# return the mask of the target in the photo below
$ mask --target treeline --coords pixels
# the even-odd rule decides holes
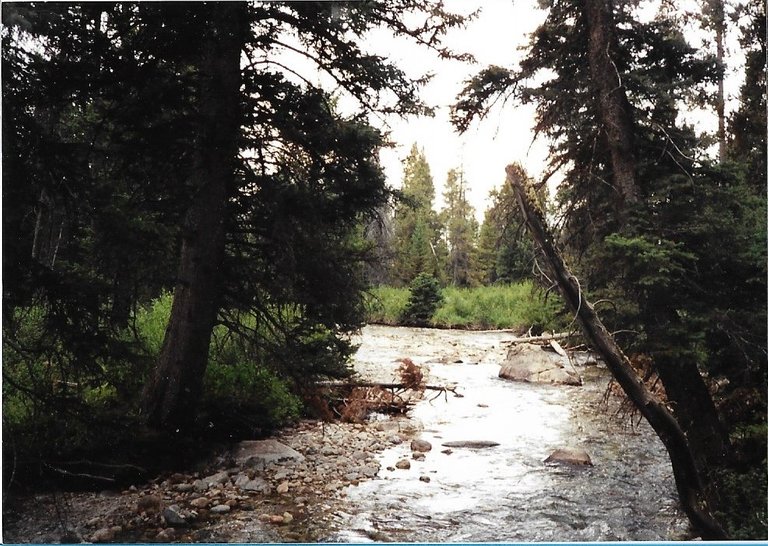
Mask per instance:
[[[378,250],[378,260],[369,268],[368,275],[373,284],[407,288],[419,274],[429,274],[442,286],[451,286],[463,288],[490,285],[496,283],[511,283],[533,278],[535,262],[532,244],[526,235],[511,187],[505,182],[499,190],[492,190],[482,224],[478,224],[474,209],[467,199],[467,192],[472,186],[472,180],[466,180],[463,170],[457,167],[447,173],[443,195],[444,207],[437,212],[435,204],[436,190],[429,164],[422,150],[414,143],[404,163],[402,187],[393,206],[382,209],[376,223],[369,226],[369,235],[376,243]],[[546,199],[546,192],[542,191],[539,198]]]

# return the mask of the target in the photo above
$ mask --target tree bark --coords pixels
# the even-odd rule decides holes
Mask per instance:
[[[588,58],[592,83],[598,96],[600,118],[610,153],[616,196],[617,217],[621,220],[625,219],[627,206],[637,202],[639,197],[635,174],[636,162],[634,151],[634,134],[631,107],[626,95],[618,68],[612,58],[613,52],[618,50],[615,37],[611,0],[585,0],[585,11],[588,34]]]
[[[532,236],[546,257],[550,270],[565,300],[576,316],[586,337],[602,356],[607,366],[626,394],[653,428],[665,446],[669,455],[681,504],[692,525],[707,539],[724,539],[726,535],[723,529],[711,514],[700,475],[686,435],[673,415],[645,385],[633,369],[628,360],[601,322],[590,302],[584,296],[577,280],[567,268],[549,233],[543,212],[537,204],[534,189],[525,180],[514,166],[507,166],[507,177],[515,191],[519,205]]]
[[[202,382],[207,362],[212,331],[220,308],[222,279],[220,269],[224,253],[226,208],[234,183],[240,125],[240,55],[244,39],[245,7],[243,3],[218,2],[211,5],[212,16],[207,29],[199,66],[198,134],[195,139],[195,154],[192,185],[196,191],[185,218],[178,275],[170,317],[155,372],[144,389],[143,406],[149,426],[169,430],[180,430],[192,425],[202,391]]]

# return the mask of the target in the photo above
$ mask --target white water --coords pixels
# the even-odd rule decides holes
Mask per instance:
[[[396,359],[403,356],[429,368],[429,384],[455,384],[463,397],[443,396],[430,400],[430,390],[411,413],[424,426],[420,436],[434,445],[423,461],[412,460],[408,442],[381,453],[382,468],[378,478],[347,489],[348,507],[338,515],[339,529],[330,529],[321,540],[425,542],[668,540],[684,538],[688,526],[678,507],[671,469],[663,446],[645,422],[635,429],[612,417],[610,408],[600,404],[608,378],[605,371],[592,366],[578,368],[585,378],[585,387],[571,387],[514,383],[497,378],[507,334],[377,327],[365,328],[356,365],[371,379],[388,380],[380,370],[392,370]],[[595,466],[578,468],[543,463],[552,450],[563,447],[582,447],[590,453]],[[460,440],[490,440],[500,445],[483,449],[454,448],[451,453],[443,453],[442,442]],[[386,470],[404,457],[412,462],[409,470]]]

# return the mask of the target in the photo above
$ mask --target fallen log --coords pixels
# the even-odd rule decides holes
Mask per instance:
[[[600,354],[613,376],[654,430],[667,449],[682,507],[688,518],[705,540],[715,540],[727,538],[726,533],[711,512],[699,470],[684,431],[670,411],[656,395],[648,389],[631,365],[628,359],[598,317],[591,303],[586,299],[576,278],[567,267],[549,232],[544,212],[538,204],[534,187],[523,177],[519,167],[511,165],[506,168],[507,180],[512,186],[529,232],[546,258],[550,271],[563,297],[578,319],[586,337]]]
[[[319,381],[315,383],[316,386],[338,388],[379,388],[387,390],[427,390],[443,392],[449,392],[453,394],[457,397],[464,397],[460,393],[456,392],[456,386],[420,385],[415,388],[408,383],[394,382],[390,383],[382,382],[350,381]]]

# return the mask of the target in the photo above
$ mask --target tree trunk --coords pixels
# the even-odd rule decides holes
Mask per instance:
[[[149,426],[169,430],[180,430],[192,424],[202,391],[202,382],[207,362],[211,336],[220,306],[222,279],[220,269],[224,252],[226,207],[234,185],[234,176],[238,151],[237,142],[240,126],[240,55],[244,37],[245,5],[241,3],[220,2],[212,4],[210,27],[206,30],[205,43],[199,64],[198,114],[199,122],[195,145],[195,165],[192,183],[196,193],[186,214],[177,280],[171,312],[162,348],[155,371],[144,390],[143,405]]]
[[[651,393],[631,366],[627,358],[604,327],[590,302],[586,300],[576,279],[567,268],[547,228],[544,213],[536,203],[535,191],[525,180],[515,166],[507,166],[507,178],[514,188],[518,203],[530,232],[546,257],[551,272],[560,289],[562,295],[577,317],[587,338],[601,354],[609,369],[626,394],[653,428],[667,449],[672,464],[674,476],[682,507],[693,525],[705,539],[724,539],[726,534],[710,512],[701,478],[685,433],[669,410]]]
[[[618,218],[623,221],[626,216],[626,207],[638,201],[639,197],[635,176],[634,134],[631,107],[628,101],[618,68],[612,58],[613,52],[617,51],[611,2],[607,0],[585,0],[586,22],[589,36],[588,45],[588,57],[592,82],[598,97],[600,118],[610,153],[616,196],[616,208]]]

